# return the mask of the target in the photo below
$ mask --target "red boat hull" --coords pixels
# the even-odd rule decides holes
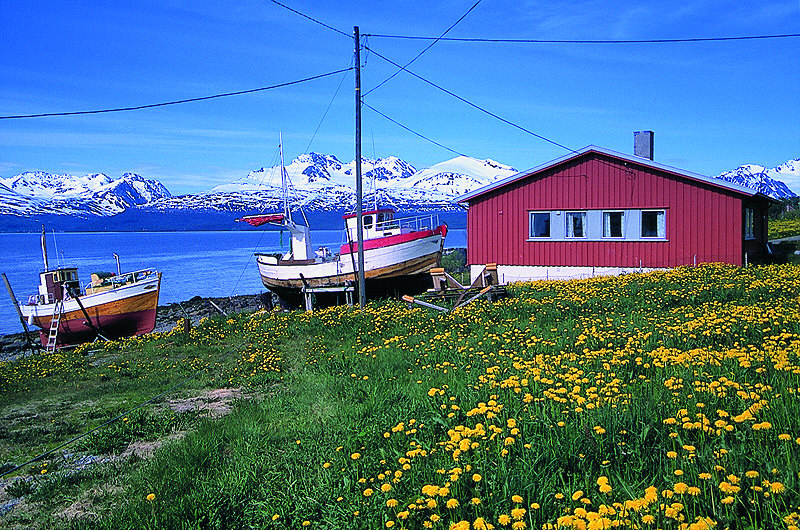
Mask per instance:
[[[159,291],[155,289],[131,297],[115,300],[85,308],[93,326],[99,329],[101,334],[108,339],[116,339],[150,333],[155,327]],[[75,345],[91,341],[96,337],[95,331],[87,322],[86,316],[79,310],[64,312],[60,319],[56,347]],[[42,315],[34,318],[33,323],[37,326],[42,344],[46,346],[52,315]]]

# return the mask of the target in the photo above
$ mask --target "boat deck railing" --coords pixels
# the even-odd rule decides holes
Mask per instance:
[[[99,292],[100,288],[105,288],[105,290],[117,288],[125,285],[138,283],[144,281],[152,279],[157,275],[157,271],[153,269],[143,269],[136,271],[117,275],[104,278],[98,283],[91,282],[85,286],[84,291],[88,294],[95,292]]]
[[[440,225],[438,214],[427,214],[417,216],[396,218],[381,222],[376,224],[376,231],[387,231],[400,228],[401,233],[419,231],[423,230],[434,229]]]

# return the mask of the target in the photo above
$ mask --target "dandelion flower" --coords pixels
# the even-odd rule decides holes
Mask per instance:
[[[155,500],[156,496],[154,493],[151,493],[146,496],[146,500],[151,501],[151,502]]]

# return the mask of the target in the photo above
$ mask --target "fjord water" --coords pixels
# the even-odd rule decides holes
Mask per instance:
[[[194,296],[222,297],[263,292],[254,257],[255,252],[278,253],[288,250],[289,235],[275,230],[249,231],[140,232],[47,233],[47,241],[50,269],[60,266],[77,266],[82,287],[89,283],[91,273],[101,271],[116,272],[114,253],[119,255],[122,273],[150,267],[163,272],[159,305],[188,300]],[[40,244],[40,233],[0,233],[0,272],[5,272],[18,299],[25,300],[38,289],[39,273],[44,269]],[[0,335],[20,332],[22,328],[9,296],[2,287],[0,294]],[[343,231],[338,230],[311,230],[313,247],[328,246],[335,252],[342,243]],[[445,245],[449,247],[466,247],[466,230],[456,229],[448,232]]]

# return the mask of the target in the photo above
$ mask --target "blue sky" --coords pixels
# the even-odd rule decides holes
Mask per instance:
[[[347,34],[333,31],[266,0],[240,1],[37,2],[5,0],[0,21],[0,116],[129,107],[270,86],[351,67],[353,56],[352,27],[358,25],[370,49],[403,65],[431,42],[390,38],[377,35],[438,36],[472,7],[476,0],[408,1],[340,1],[282,0],[285,4]],[[773,167],[800,156],[800,38],[661,44],[518,44],[439,41],[408,68],[414,73],[523,128],[574,150],[592,144],[631,154],[634,130],[654,130],[656,161],[711,176],[749,162]],[[350,71],[299,85],[239,96],[138,111],[76,116],[0,120],[0,178],[37,170],[70,174],[135,172],[162,181],[174,195],[202,191],[245,175],[250,170],[275,164],[279,132],[283,134],[286,159],[308,151],[332,154],[347,163],[354,158],[354,75]],[[688,0],[683,2],[598,0],[482,1],[447,36],[464,38],[617,40],[670,39],[800,33],[799,0]],[[526,169],[564,155],[565,150],[500,121],[403,72],[370,92],[398,69],[374,54],[362,49],[364,101],[409,128],[460,153]],[[457,155],[423,140],[364,107],[362,151],[365,157],[396,155],[421,169]]]

